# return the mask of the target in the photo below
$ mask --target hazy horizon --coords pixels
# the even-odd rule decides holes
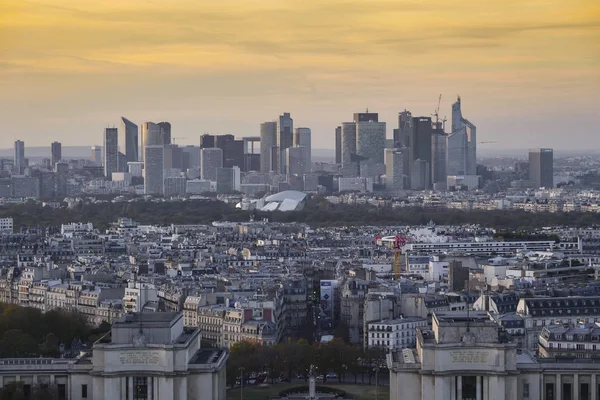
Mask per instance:
[[[16,139],[24,140],[27,146],[48,146],[54,139],[72,146],[101,144],[103,128],[118,125],[122,115],[140,125],[145,121],[170,121],[178,144],[198,144],[201,133],[230,133],[240,136],[258,135],[260,122],[273,120],[282,112],[291,112],[295,127],[311,127],[314,148],[334,148],[334,127],[367,108],[386,122],[388,139],[397,125],[397,112],[408,108],[415,116],[430,116],[436,108],[439,94],[443,94],[440,115],[450,117],[450,106],[460,94],[464,116],[477,126],[478,141],[496,141],[494,149],[545,147],[565,150],[600,147],[598,124],[598,94],[600,90],[600,11],[595,0],[566,1],[548,0],[485,2],[470,0],[451,3],[439,0],[423,3],[412,0],[354,0],[306,1],[276,0],[215,2],[207,0],[173,0],[169,2],[130,0],[115,2],[60,0],[8,0],[0,4],[0,37],[5,38],[0,55],[0,106],[3,122],[0,148],[11,148]]]

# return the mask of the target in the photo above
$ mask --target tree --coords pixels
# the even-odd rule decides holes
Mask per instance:
[[[58,339],[55,334],[51,332],[46,335],[46,337],[45,341],[43,345],[43,355],[51,357],[55,357],[59,355],[59,344]]]
[[[350,340],[349,329],[347,325],[343,322],[339,321],[336,325],[334,332],[334,337],[342,339],[344,343],[349,344]]]
[[[0,347],[2,350],[2,357],[10,358],[23,357],[29,357],[34,356],[39,353],[38,343],[33,336],[18,329],[12,329],[5,332],[1,341],[0,342]]]

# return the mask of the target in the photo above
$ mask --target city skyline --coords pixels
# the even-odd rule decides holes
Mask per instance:
[[[312,0],[300,3],[291,1],[235,2],[234,6],[205,1],[173,1],[167,11],[159,3],[132,1],[107,5],[93,0],[82,5],[69,0],[39,2],[9,1],[0,6],[5,19],[0,22],[1,35],[10,38],[2,55],[0,105],[4,111],[5,134],[0,139],[0,148],[9,148],[18,138],[33,146],[47,145],[48,137],[66,146],[99,144],[87,142],[124,115],[139,124],[151,120],[172,122],[174,137],[188,137],[179,144],[196,144],[201,133],[232,133],[239,137],[259,135],[259,124],[286,110],[313,131],[313,148],[334,148],[334,129],[348,114],[370,108],[387,124],[387,138],[391,138],[398,112],[407,109],[415,116],[431,116],[442,92],[441,116],[450,117],[450,105],[459,93],[465,101],[465,114],[478,123],[479,140],[497,141],[496,148],[551,147],[558,149],[576,149],[600,144],[595,123],[595,95],[599,92],[600,13],[592,0],[583,0],[573,3],[532,1],[525,4],[509,2],[495,4],[467,1],[452,5],[442,2],[424,5],[406,1],[377,0],[367,3],[351,0],[320,3]]]

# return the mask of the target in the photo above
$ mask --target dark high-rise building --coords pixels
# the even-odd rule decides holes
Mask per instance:
[[[168,122],[161,122],[157,124],[160,128],[160,130],[163,140],[163,145],[167,145],[171,144],[172,139],[171,134],[171,124]]]
[[[261,166],[260,165],[260,136],[250,136],[242,138],[244,154],[244,164],[242,168],[242,172],[255,171],[260,171]]]
[[[202,134],[200,138],[200,148],[216,148],[215,137],[214,135],[206,134]]]
[[[342,128],[343,127],[339,126],[335,128],[335,163],[340,164],[342,163]]]
[[[138,135],[139,133],[137,125],[129,120],[121,116],[121,126],[119,132],[119,148],[120,152],[124,154],[127,162],[137,162],[139,159],[139,144]]]
[[[240,169],[243,168],[244,162],[244,140],[236,140],[234,136],[230,134],[225,135],[221,135],[215,136],[215,147],[221,149],[223,154],[223,162],[222,164],[224,168],[230,168],[237,165]]]
[[[416,189],[428,189],[431,183],[432,149],[432,137],[433,131],[431,117],[413,117],[411,121],[411,129],[409,153],[409,165],[411,184],[411,188]],[[418,179],[418,181],[413,180]]]
[[[539,148],[537,149],[533,149],[529,151],[529,179],[533,184],[535,188],[554,188],[553,179],[553,149],[547,148]]]
[[[17,174],[21,174],[26,167],[25,152],[25,146],[24,141],[18,140],[14,142],[14,151],[15,149],[14,158],[14,168]]]
[[[227,143],[236,139],[235,138],[234,136],[230,134],[226,134],[224,135],[219,135],[215,136],[215,145],[214,147],[220,148],[223,150]]]
[[[62,159],[61,143],[56,141],[51,144],[51,160],[52,166],[61,161]]]
[[[173,144],[165,145],[164,152],[164,169],[176,169],[183,170],[183,149],[177,145]]]
[[[369,113],[368,111],[364,113],[354,113],[353,118],[353,122],[379,122],[378,119],[378,113]]]
[[[411,122],[410,149],[410,160],[414,161],[418,159],[424,160],[431,164],[432,154],[432,137],[433,131],[431,117],[414,117]]]
[[[67,182],[68,178],[69,164],[65,162],[59,162],[55,164],[55,195],[59,197],[63,197],[68,195],[68,187]]]
[[[394,129],[394,142],[395,146],[400,147],[409,147],[410,143],[411,129],[412,115],[410,111],[405,110],[400,112],[398,116],[398,129]]]
[[[223,149],[223,155],[224,157],[223,164],[225,168],[231,168],[237,165],[241,170],[244,166],[244,144],[243,140],[232,140],[226,142]]]
[[[104,132],[103,160],[105,178],[112,179],[112,172],[119,172],[118,165],[119,160],[118,141],[118,128],[106,128]]]
[[[277,123],[277,141],[279,161],[276,171],[280,173],[284,173],[285,169],[286,161],[285,159],[286,149],[293,146],[293,120],[290,115],[291,114],[286,112],[279,116]]]

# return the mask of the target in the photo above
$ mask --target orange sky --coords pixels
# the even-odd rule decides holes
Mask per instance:
[[[435,109],[440,92],[444,95],[441,114],[450,116],[450,103],[461,94],[464,115],[477,125],[479,140],[496,140],[502,148],[552,147],[579,148],[600,147],[600,3],[596,0],[465,0],[108,0],[0,0],[0,147],[10,147],[18,137],[30,145],[47,145],[55,139],[66,145],[88,145],[101,143],[102,128],[118,123],[121,114],[136,122],[164,120],[172,121],[173,133],[183,143],[197,144],[199,135],[205,132],[257,135],[261,121],[271,120],[284,111],[291,112],[297,126],[312,127],[314,148],[332,147],[335,126],[367,107],[388,123],[388,138],[397,124],[397,112],[406,108],[416,115],[429,115]]]

